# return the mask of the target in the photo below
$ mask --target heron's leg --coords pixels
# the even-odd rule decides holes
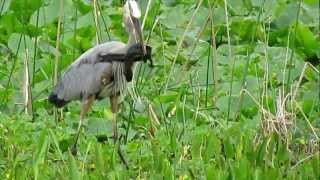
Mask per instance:
[[[95,96],[91,96],[87,98],[82,102],[80,115],[80,119],[76,135],[74,144],[71,149],[72,154],[75,155],[77,154],[77,144],[83,123],[83,121],[85,117],[85,116],[89,110],[95,98],[93,97]]]
[[[114,95],[110,97],[111,107],[111,108],[113,115],[113,130],[114,142],[116,142],[118,138],[117,120],[118,106],[118,97],[120,96]]]
[[[118,95],[114,95],[110,97],[112,113],[113,113],[113,130],[114,142],[115,146],[117,149],[118,154],[121,160],[124,164],[126,167],[126,169],[129,169],[128,163],[127,162],[124,157],[124,156],[121,151],[120,146],[120,142],[116,142],[118,141],[118,131],[117,122],[118,104],[118,100],[119,96]]]

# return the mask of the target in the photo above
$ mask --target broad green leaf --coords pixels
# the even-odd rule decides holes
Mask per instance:
[[[46,6],[43,6],[34,12],[31,17],[29,23],[35,26],[37,25],[37,20],[38,22],[38,26],[41,27],[51,23],[59,17],[60,7],[60,1],[58,0],[54,1],[50,1],[52,2],[48,5]]]
[[[26,35],[22,34],[12,33],[8,41],[8,46],[14,54],[17,53],[19,57],[24,58],[28,57],[28,58],[30,61],[33,56],[34,52],[34,44],[30,37]]]
[[[100,144],[96,144],[95,147],[95,160],[94,164],[97,168],[97,172],[100,178],[106,177],[105,176],[105,175],[107,171],[106,171],[105,158],[103,158],[103,154],[102,151],[101,146]]]
[[[158,100],[162,103],[174,102],[178,96],[178,93],[174,92],[171,92],[158,96]]]
[[[80,172],[79,172],[77,164],[75,159],[73,155],[69,152],[68,157],[68,163],[70,174],[69,173],[69,178],[72,180],[79,180],[81,179]]]
[[[11,0],[3,0],[0,4],[1,10],[0,15],[1,15],[5,14],[8,10],[11,2]]]
[[[88,131],[87,133],[92,135],[99,136],[111,136],[112,134],[112,123],[111,119],[107,121],[108,120],[103,119],[91,118],[88,122]]]
[[[13,0],[10,5],[10,9],[13,10],[17,18],[19,18],[20,22],[24,23],[28,23],[29,21],[30,16],[38,9],[42,6],[43,2],[43,0]]]
[[[298,49],[302,49],[308,56],[316,54],[319,56],[320,48],[320,44],[319,40],[317,40],[315,35],[313,34],[309,28],[300,23],[299,23],[296,28],[297,28],[296,35],[297,40],[299,44],[297,46]]]
[[[217,158],[220,156],[221,150],[221,143],[219,139],[218,139],[214,133],[210,132],[210,133],[207,137],[207,143],[206,147],[207,146],[205,150],[204,154],[206,158],[206,161],[208,161],[212,158],[214,157]]]

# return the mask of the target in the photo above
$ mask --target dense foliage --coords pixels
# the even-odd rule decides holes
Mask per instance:
[[[80,107],[78,102],[73,102],[61,111],[56,111],[46,100],[53,86],[56,66],[59,75],[82,53],[96,44],[111,40],[127,41],[127,35],[122,24],[122,0],[0,0],[0,179],[126,179],[130,178],[157,179],[277,179],[320,179],[319,141],[320,131],[320,9],[319,0],[143,0],[139,1],[143,12],[144,38],[153,48],[154,69],[143,63],[136,67],[134,83],[130,88],[128,95],[123,99],[119,115],[120,147],[129,166],[128,171],[124,166],[110,137],[112,127],[110,106],[107,100],[96,102],[86,119],[85,128],[80,139],[80,152],[75,158],[68,150],[73,141],[79,118]]]

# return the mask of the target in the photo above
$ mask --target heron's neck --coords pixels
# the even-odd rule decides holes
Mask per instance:
[[[130,33],[129,31],[129,36],[128,43],[126,43],[130,46],[138,42],[137,38],[135,37],[137,37],[133,31],[131,31]]]
[[[137,36],[134,31],[130,31],[128,32],[129,34],[128,44],[127,42],[128,46],[129,47],[134,44],[138,42],[138,39],[136,38]],[[126,63],[125,67],[126,66],[125,68],[128,69],[132,69],[130,70],[134,69],[135,65],[136,65],[136,61],[132,61],[134,62]]]

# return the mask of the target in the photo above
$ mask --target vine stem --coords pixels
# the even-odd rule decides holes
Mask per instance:
[[[228,15],[228,10],[227,5],[228,7],[227,0],[224,0],[225,19],[226,21],[227,36],[228,48],[228,57],[229,61],[231,61],[232,55],[231,45],[230,34],[229,20]],[[232,68],[231,75],[230,85],[229,94],[228,105],[227,120],[228,122],[230,115],[231,104],[231,100],[233,85],[233,70],[235,65],[235,61],[234,59],[231,65],[231,70]]]
[[[11,68],[8,80],[6,86],[4,95],[2,99],[4,100],[2,101],[3,103],[7,101],[8,99],[8,92],[11,81],[13,74],[14,71],[16,66],[17,56],[21,45],[22,39],[22,34],[20,34],[18,45],[17,49],[15,53],[13,64]],[[12,57],[11,55],[10,57]]]
[[[218,95],[218,67],[217,50],[215,34],[215,28],[213,19],[214,15],[214,4],[212,5],[210,4],[210,0],[208,0],[209,10],[210,21],[211,35],[212,56],[212,68],[213,88],[213,100],[212,98],[213,107],[215,107],[215,103]]]

